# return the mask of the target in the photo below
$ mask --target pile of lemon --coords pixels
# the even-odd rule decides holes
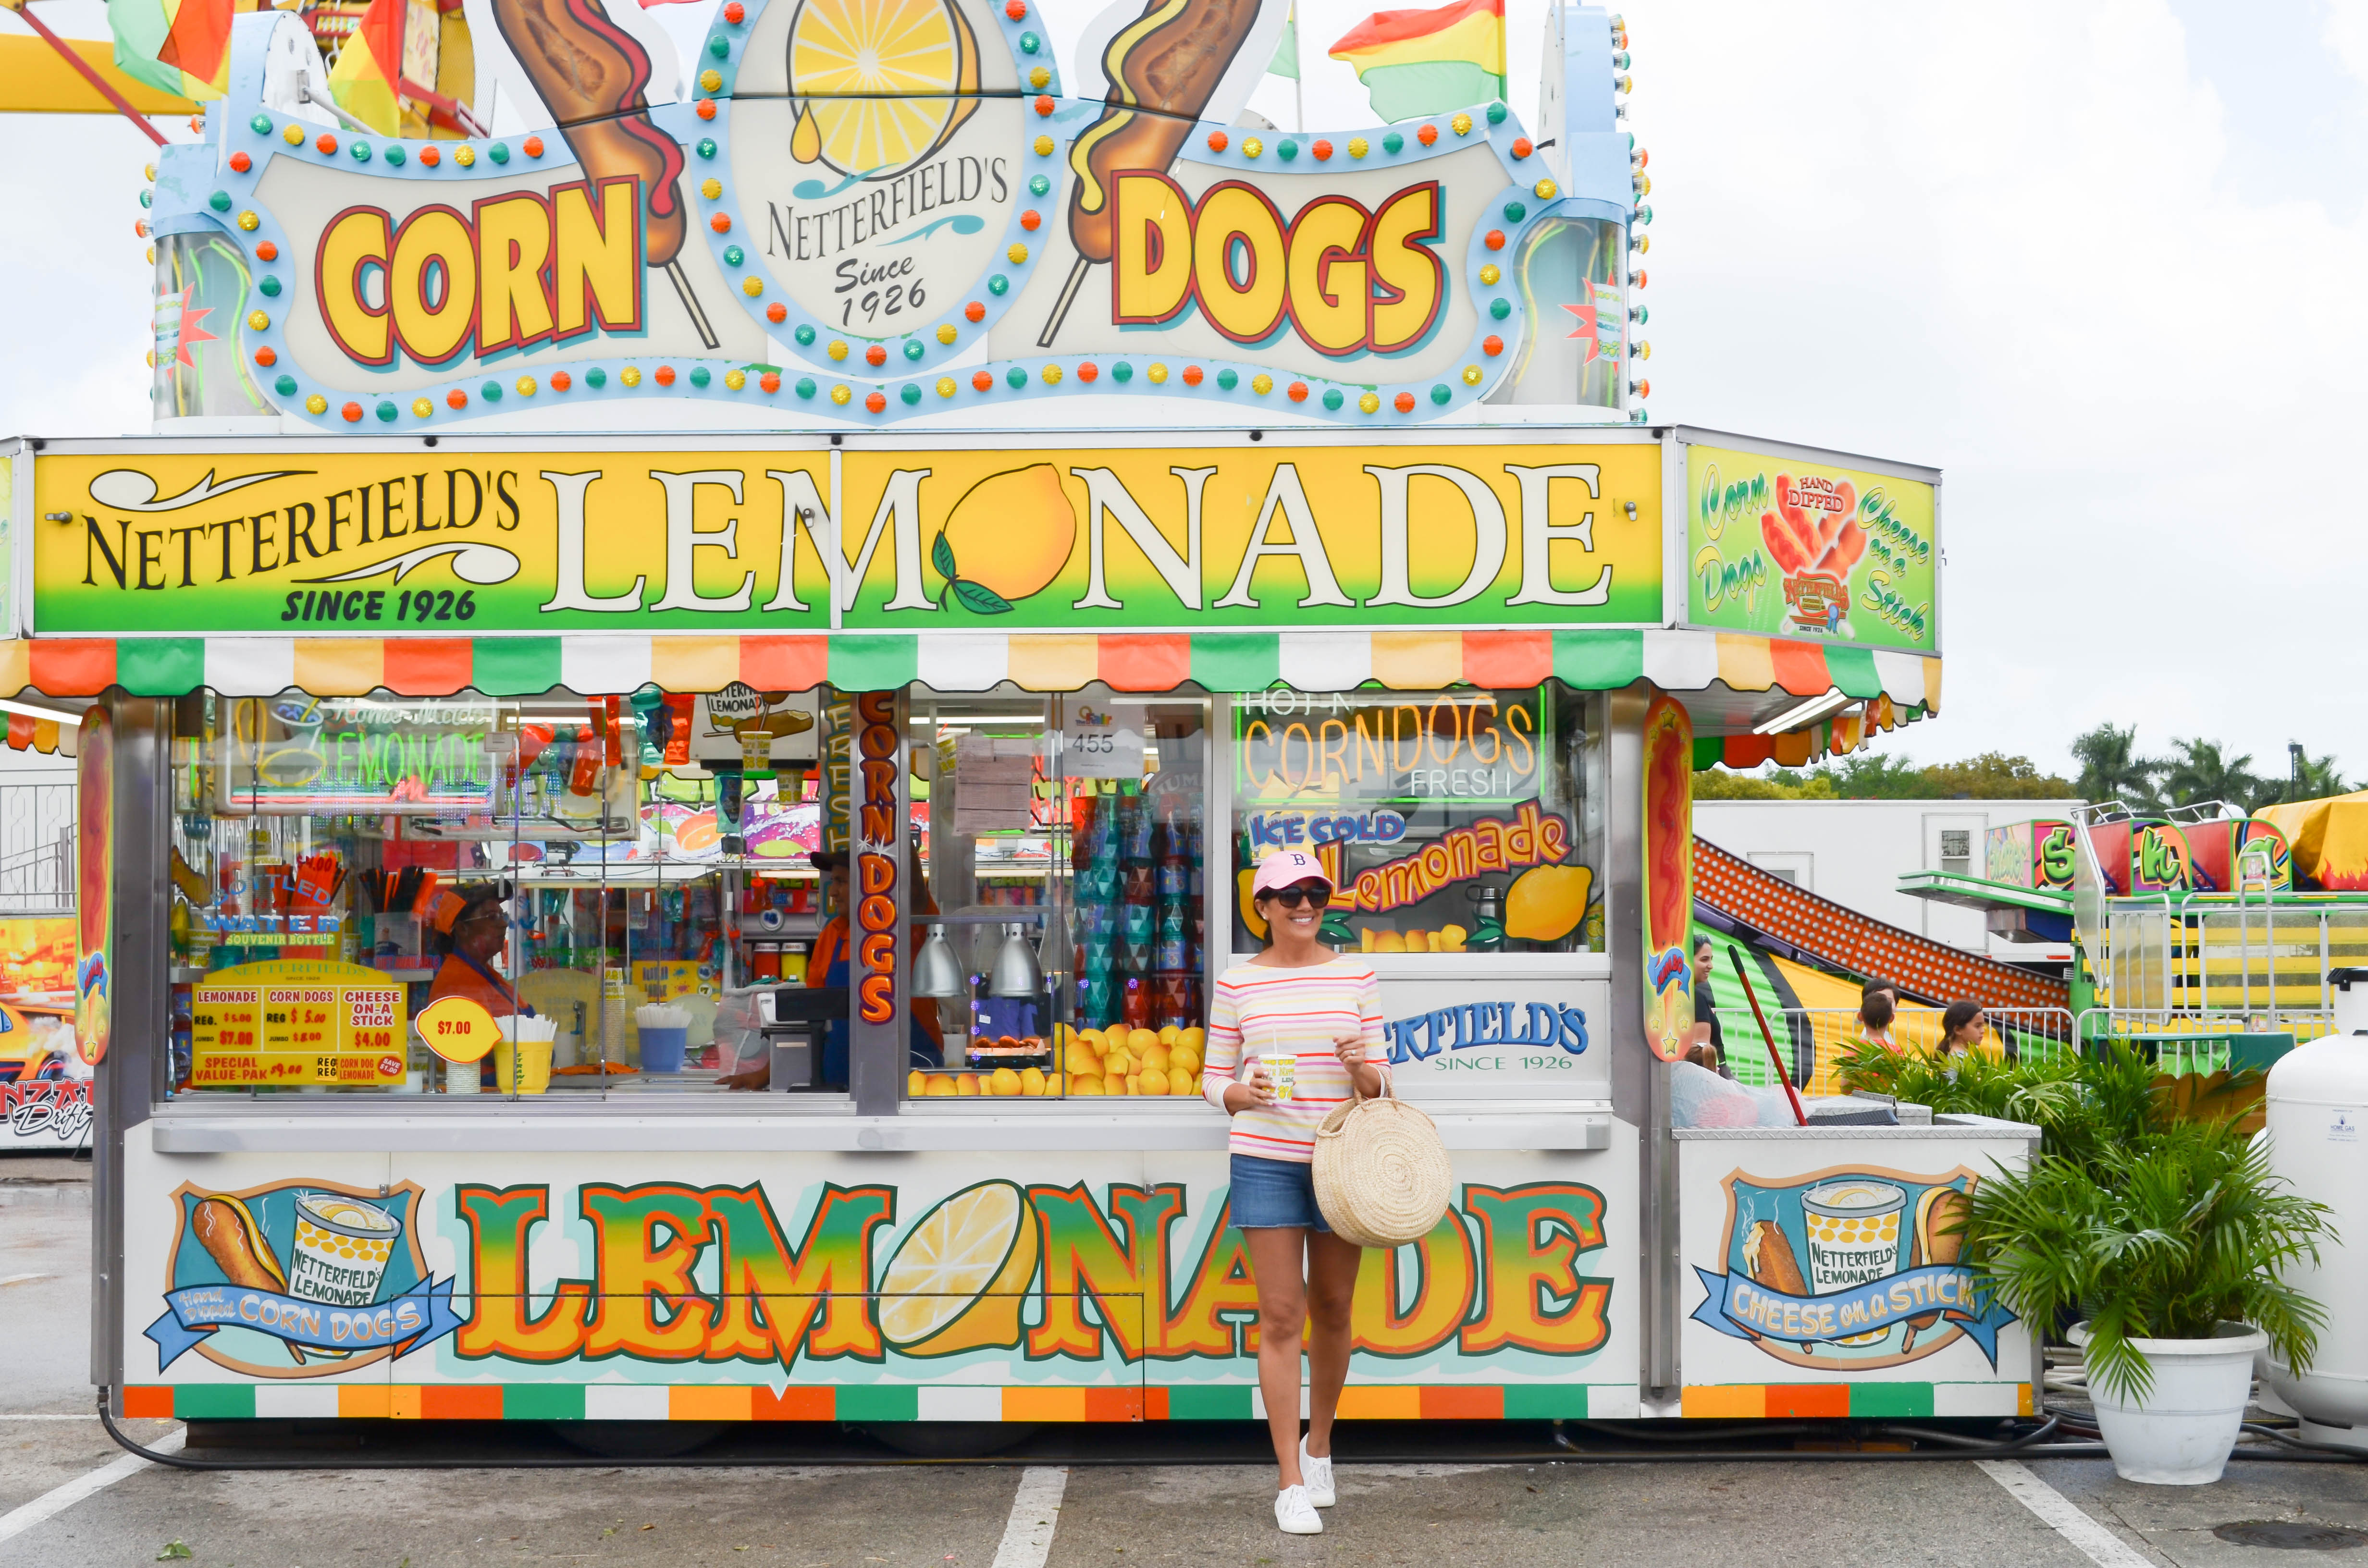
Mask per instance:
[[[1123,1023],[1082,1030],[1064,1024],[1054,1026],[1055,1070],[998,1068],[990,1073],[931,1074],[917,1069],[908,1074],[907,1097],[1197,1096],[1207,1032],[1201,1028],[1131,1028]]]
[[[1156,1030],[1115,1024],[1099,1029],[1055,1027],[1056,1048],[1070,1096],[1196,1096],[1206,1039],[1205,1028],[1167,1026]]]

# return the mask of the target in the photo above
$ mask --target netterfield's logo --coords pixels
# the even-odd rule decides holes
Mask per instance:
[[[452,1278],[431,1280],[416,1238],[420,1188],[405,1182],[381,1191],[316,1183],[278,1184],[237,1192],[212,1192],[187,1183],[174,1195],[177,1228],[167,1272],[166,1311],[143,1332],[157,1346],[160,1372],[190,1350],[224,1368],[249,1375],[284,1379],[332,1375],[408,1353],[456,1329],[463,1320],[451,1305]]]
[[[1937,1176],[1839,1166],[1782,1182],[1764,1182],[1736,1171],[1727,1178],[1728,1221],[1720,1270],[1694,1267],[1706,1294],[1691,1318],[1723,1334],[1752,1341],[1780,1361],[1824,1369],[1884,1368],[1926,1358],[1963,1337],[1974,1343],[1996,1368],[1998,1335],[2016,1315],[1982,1295],[1960,1260],[1962,1226],[1977,1177],[1964,1167]]]

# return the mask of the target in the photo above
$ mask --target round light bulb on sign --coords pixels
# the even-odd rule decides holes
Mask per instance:
[[[501,1029],[490,1012],[480,1003],[461,995],[449,995],[433,1001],[417,1015],[416,1025],[423,1040],[434,1053],[446,1062],[462,1063],[478,1062],[487,1055],[501,1039]]]

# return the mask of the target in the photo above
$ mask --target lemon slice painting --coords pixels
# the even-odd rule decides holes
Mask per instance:
[[[848,177],[886,178],[928,159],[977,108],[979,53],[976,38],[954,0],[803,0],[791,27],[788,44],[788,78],[798,107],[790,148],[798,164],[823,164]]]
[[[880,1280],[880,1324],[884,1338],[902,1354],[916,1357],[945,1356],[982,1347],[1014,1347],[1020,1342],[1023,1293],[1038,1265],[1038,1225],[1019,1187],[1007,1180],[980,1183],[952,1195],[922,1218],[899,1243]]]

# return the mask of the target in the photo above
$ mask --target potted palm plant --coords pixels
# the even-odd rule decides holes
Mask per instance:
[[[2326,1314],[2282,1277],[2299,1259],[2317,1259],[2318,1241],[2328,1233],[2326,1207],[2291,1193],[2270,1170],[2266,1148],[2223,1119],[2164,1124],[2085,1151],[2083,1155],[2043,1154],[2023,1173],[2005,1173],[1978,1184],[1964,1225],[1964,1256],[1981,1287],[2040,1328],[2070,1312],[2085,1315],[2070,1335],[2084,1349],[2098,1426],[2122,1477],[2156,1484],[2205,1484],[2219,1479],[2237,1438],[2248,1399],[2255,1352],[2269,1345],[2291,1366],[2307,1365]]]

